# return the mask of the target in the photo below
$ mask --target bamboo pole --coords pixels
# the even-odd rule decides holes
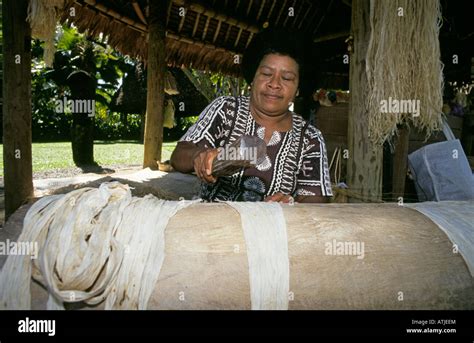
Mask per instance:
[[[5,220],[34,194],[32,175],[32,133],[31,129],[32,123],[31,94],[31,28],[26,20],[28,0],[4,0],[2,4],[3,30],[3,150],[4,176],[5,212]]]

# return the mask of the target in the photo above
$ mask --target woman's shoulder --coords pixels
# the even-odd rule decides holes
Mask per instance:
[[[220,96],[214,99],[209,105],[209,107],[216,108],[220,108],[226,110],[231,110],[233,111],[237,108],[235,107],[248,106],[249,98],[250,97],[244,96],[229,96],[225,95],[227,96]]]
[[[216,98],[211,102],[214,103],[224,103],[228,104],[229,103],[234,104],[237,102],[236,101],[240,103],[249,101],[249,98],[250,97],[241,95],[237,96],[226,95],[224,96],[220,96]]]
[[[293,116],[296,120],[300,122],[302,124],[300,124],[303,128],[306,127],[305,132],[304,130],[303,135],[310,139],[316,139],[320,140],[324,138],[320,130],[306,120],[300,115],[296,113],[293,112]]]

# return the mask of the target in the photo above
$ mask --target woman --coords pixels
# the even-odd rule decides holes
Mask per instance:
[[[298,115],[289,110],[298,92],[301,71],[303,64],[295,49],[291,49],[291,37],[285,41],[279,33],[276,44],[271,44],[271,40],[267,40],[267,46],[260,49],[256,71],[248,57],[244,57],[244,74],[252,73],[251,92],[250,97],[220,97],[213,101],[201,114],[198,120],[179,141],[171,159],[172,166],[178,171],[186,173],[195,172],[202,181],[201,197],[208,201],[222,200],[239,201],[312,202],[324,202],[332,195],[325,146],[321,132]],[[255,167],[243,168],[232,176],[215,178],[212,174],[212,164],[218,153],[218,148],[226,146],[242,135],[251,135],[261,137],[267,143],[267,156]]]

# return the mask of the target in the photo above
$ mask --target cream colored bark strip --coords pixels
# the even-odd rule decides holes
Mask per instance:
[[[289,265],[287,231],[285,219],[281,206],[276,203],[225,202],[230,206],[237,210],[240,215],[246,243],[249,268],[251,303],[252,310],[288,310],[289,277]]]
[[[29,309],[31,305],[30,292],[30,281],[31,275],[48,288],[50,294],[47,309],[63,309],[63,302],[74,302],[83,301],[88,304],[96,304],[106,300],[106,309],[145,309],[149,298],[159,275],[164,258],[164,232],[169,220],[179,209],[189,206],[193,201],[170,202],[158,199],[150,195],[143,198],[132,198],[128,186],[115,182],[101,184],[100,189],[86,188],[65,194],[43,198],[33,205],[25,218],[23,230],[18,241],[37,241],[39,248],[39,258],[32,263],[28,256],[9,256],[0,276],[0,308],[13,309]]]

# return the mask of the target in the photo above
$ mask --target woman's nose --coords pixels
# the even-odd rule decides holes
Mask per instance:
[[[274,76],[269,80],[269,81],[267,85],[271,88],[273,88],[277,89],[281,88],[281,84],[278,77]]]

